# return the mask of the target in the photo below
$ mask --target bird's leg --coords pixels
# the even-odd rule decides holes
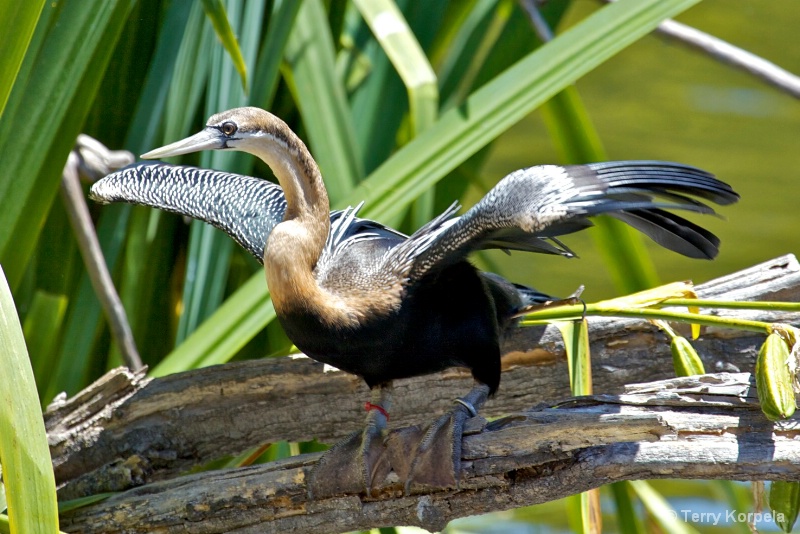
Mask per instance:
[[[391,403],[392,384],[388,382],[374,387],[371,391],[371,399],[365,406],[367,413],[364,430],[355,432],[330,448],[318,462],[311,475],[308,487],[309,495],[313,498],[321,498],[348,493],[359,493],[365,490],[369,497],[373,482],[379,483],[388,475],[390,468],[388,461],[384,456],[383,435],[387,425]]]
[[[418,444],[411,463],[405,484],[405,490],[408,495],[413,483],[436,488],[457,487],[461,464],[461,448],[465,422],[476,415],[489,396],[489,385],[477,384],[467,395],[455,401],[456,405],[450,412],[441,417],[429,427]]]

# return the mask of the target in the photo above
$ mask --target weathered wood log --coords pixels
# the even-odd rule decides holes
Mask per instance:
[[[749,373],[722,373],[630,386],[621,395],[601,395],[572,399],[553,407],[534,409],[498,420],[464,439],[460,489],[404,495],[401,485],[391,473],[371,499],[358,494],[320,500],[308,500],[305,482],[320,454],[305,455],[265,465],[196,474],[135,488],[62,517],[62,530],[86,533],[257,533],[328,533],[402,524],[440,530],[451,519],[473,514],[509,509],[551,500],[620,480],[664,478],[751,480],[797,480],[800,476],[800,418],[772,424],[761,413]]]
[[[67,499],[107,491],[116,491],[173,476],[193,466],[270,441],[306,441],[314,438],[331,443],[363,425],[361,402],[369,396],[361,380],[341,372],[325,370],[323,366],[304,357],[238,362],[150,380],[122,369],[113,371],[73,398],[56,400],[45,415],[60,498]],[[487,417],[516,412],[548,399],[568,397],[569,389],[562,341],[556,328],[517,328],[505,345],[503,382],[499,393],[482,411]],[[607,393],[621,392],[624,384],[665,378],[673,375],[669,346],[663,334],[647,322],[635,320],[591,319],[590,333],[595,391]],[[800,300],[800,266],[794,256],[785,256],[697,287],[701,297],[731,300]],[[468,390],[472,382],[467,372],[452,370],[429,376],[397,381],[391,425],[396,428],[427,420],[450,407],[452,400]],[[695,344],[708,371],[750,370],[764,336],[748,332],[708,328]],[[720,311],[716,313],[769,321],[798,322],[797,314]]]

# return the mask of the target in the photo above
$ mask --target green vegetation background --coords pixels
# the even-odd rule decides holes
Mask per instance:
[[[579,119],[572,122],[547,104],[548,124],[536,110],[442,177],[423,164],[383,192],[380,179],[353,189],[366,176],[390,179],[405,171],[396,157],[390,174],[381,163],[480,88],[538,46],[525,16],[512,0],[398,1],[428,59],[420,55],[403,83],[385,53],[393,44],[377,42],[352,3],[341,0],[299,2],[211,1],[199,2],[110,0],[100,3],[47,1],[0,121],[0,261],[8,277],[21,320],[41,401],[46,405],[58,392],[74,393],[121,361],[91,290],[57,188],[66,153],[80,130],[111,147],[139,153],[193,133],[210,113],[250,102],[265,107],[287,120],[309,144],[322,167],[335,204],[372,198],[370,216],[410,232],[456,198],[469,207],[506,173],[531,164],[564,163],[568,145],[583,158],[679,160],[712,171],[743,194],[741,203],[724,209],[724,218],[702,221],[723,239],[721,256],[713,263],[685,259],[648,243],[618,239],[628,261],[599,253],[614,235],[594,229],[565,239],[582,258],[573,260],[521,254],[484,253],[474,259],[481,266],[553,294],[567,295],[584,283],[586,299],[594,300],[628,291],[648,282],[688,279],[701,282],[797,249],[797,170],[800,111],[797,100],[705,56],[655,36],[646,36],[580,79],[569,100]],[[237,359],[284,355],[292,346],[275,322],[259,267],[219,232],[144,208],[92,206],[102,242],[132,324],[141,354],[156,375]],[[790,0],[706,0],[677,18],[797,72],[800,68],[800,47],[795,45],[800,12]],[[652,484],[667,497],[741,509],[753,505],[743,485],[671,481]],[[567,529],[564,501],[503,514],[501,518],[458,522],[458,529]],[[603,490],[605,513],[632,501],[636,515],[650,522],[665,505],[642,485]],[[600,7],[589,0],[549,1],[544,13],[561,33]],[[269,177],[269,169],[241,155],[217,154],[189,157],[184,162]],[[236,34],[250,90],[244,95],[240,73],[216,37]],[[610,530],[638,531],[625,513],[604,520]],[[234,30],[212,29],[209,19],[224,6]],[[303,60],[302,38],[322,36]],[[7,58],[18,57],[4,49],[1,74],[12,81]],[[649,252],[658,277],[648,272],[641,246]],[[431,64],[439,83],[423,83]],[[658,521],[659,529],[680,531],[682,527]],[[0,5],[1,18],[21,5]],[[553,131],[572,131],[558,142]],[[494,104],[489,94],[473,102]],[[748,532],[746,525],[726,526]]]

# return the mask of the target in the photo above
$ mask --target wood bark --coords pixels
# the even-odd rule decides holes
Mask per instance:
[[[330,443],[360,428],[364,421],[362,402],[368,398],[367,388],[357,379],[302,357],[239,362],[153,379],[122,369],[114,370],[71,399],[60,397],[49,407],[45,417],[61,500],[111,491],[121,491],[148,483],[146,492],[163,484],[191,484],[185,477],[167,481],[192,467],[228,455],[237,454],[266,442],[319,440]],[[560,335],[554,327],[515,329],[504,343],[503,376],[500,393],[481,412],[488,417],[522,411],[546,400],[569,397],[566,364]],[[589,319],[595,392],[622,393],[625,384],[666,378],[673,375],[667,338],[647,322],[636,320]],[[800,300],[800,266],[794,256],[785,256],[697,287],[700,297],[730,300]],[[465,393],[472,386],[468,372],[451,370],[434,375],[396,382],[391,427],[400,428],[427,421],[450,408],[453,399]],[[764,336],[756,333],[708,328],[695,344],[708,371],[751,370]],[[784,313],[716,311],[712,313],[776,322],[798,322],[798,315]],[[296,477],[312,460],[295,460],[274,466],[294,465]],[[491,499],[509,504],[506,508],[515,506],[512,496],[494,492]],[[251,470],[239,471],[224,476],[245,477]],[[256,473],[287,473],[258,467]],[[398,521],[390,524],[419,524],[394,516]],[[673,476],[688,476],[686,469],[676,470]],[[719,477],[737,478],[736,469]],[[640,478],[659,475],[645,470]],[[260,491],[268,492],[270,481]],[[582,491],[577,485],[570,492]],[[557,491],[548,498],[559,498]]]
[[[306,480],[320,453],[305,455],[265,465],[199,473],[135,488],[62,517],[62,530],[86,533],[276,533],[280,532],[327,533],[396,525],[414,525],[435,531],[454,518],[534,504],[559,498],[619,480],[665,478],[756,480],[796,480],[800,475],[800,420],[794,419],[774,424],[765,419],[759,408],[751,376],[747,373],[723,373],[668,380],[628,387],[623,394],[585,397],[504,417],[464,437],[460,488],[403,495],[402,485],[391,473],[369,499],[362,494],[315,500],[307,498]]]

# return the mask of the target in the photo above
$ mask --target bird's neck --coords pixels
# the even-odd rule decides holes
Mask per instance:
[[[330,296],[318,284],[314,276],[314,271],[326,243],[330,227],[330,208],[327,194],[319,169],[304,144],[287,128],[278,141],[256,154],[269,165],[283,189],[287,203],[284,221],[276,226],[268,238],[264,259],[267,281],[276,310],[280,311],[330,300]]]

